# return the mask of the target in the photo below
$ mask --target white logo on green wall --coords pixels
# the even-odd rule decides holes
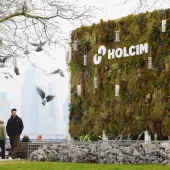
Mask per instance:
[[[93,58],[94,65],[95,63],[96,65],[101,63],[102,57],[106,55],[107,53],[108,55],[108,59],[120,58],[124,57],[128,57],[137,55],[141,55],[145,53],[145,54],[148,53],[148,43],[143,43],[145,44],[141,44],[134,46],[136,45],[133,45],[128,48],[126,47],[114,49],[110,49],[107,51],[106,47],[103,45],[98,48],[98,54],[95,54]]]

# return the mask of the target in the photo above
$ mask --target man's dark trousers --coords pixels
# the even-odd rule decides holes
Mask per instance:
[[[11,118],[8,120],[6,128],[7,134],[9,137],[12,150],[12,158],[16,158],[18,156],[16,155],[19,147],[20,139],[20,135],[22,132],[24,126],[23,125],[22,119],[16,115],[14,118],[12,116],[11,114]]]
[[[20,139],[20,135],[15,135],[17,136],[12,136],[8,137],[10,138],[10,143],[12,151],[12,157],[16,158],[14,157],[18,156],[16,155],[19,147]]]
[[[1,153],[2,159],[5,159],[5,140],[1,140],[0,138],[0,143]]]

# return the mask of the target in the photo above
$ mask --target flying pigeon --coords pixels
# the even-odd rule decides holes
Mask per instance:
[[[13,76],[8,72],[6,72],[2,74],[5,74],[5,78],[8,79],[9,77],[13,78]]]
[[[49,95],[45,97],[45,92],[38,87],[37,86],[37,91],[40,96],[42,99],[42,104],[45,105],[46,103],[47,102],[48,102],[54,99],[56,97],[52,95]]]
[[[0,38],[0,50],[2,50],[2,40]]]
[[[20,75],[19,70],[17,66],[17,62],[16,57],[13,57],[13,59],[14,71],[16,75]]]
[[[10,77],[6,76],[4,77],[7,79]]]
[[[16,75],[20,75],[19,70],[17,67],[14,67],[14,71]]]
[[[32,10],[33,6],[32,4],[32,0],[24,0],[23,5],[23,10],[27,11],[28,9],[31,10]]]
[[[25,46],[24,54],[26,55],[30,53],[28,50],[28,45]]]
[[[35,51],[39,52],[43,50],[42,46],[45,45],[46,42],[41,43],[43,42],[41,40],[39,44],[33,43],[29,43],[32,45],[36,47],[37,47]]]
[[[28,42],[25,46],[24,54],[26,55],[30,53],[28,49]],[[27,34],[26,39],[27,43],[29,39],[28,35]]]
[[[24,52],[25,55],[29,54],[29,51],[26,49]]]
[[[12,56],[4,56],[0,56],[0,68],[4,68],[5,66],[5,62]],[[2,57],[4,58],[2,59],[1,57]]]
[[[58,69],[49,74],[55,74],[59,73],[61,77],[64,77],[64,74],[62,70],[60,69]]]

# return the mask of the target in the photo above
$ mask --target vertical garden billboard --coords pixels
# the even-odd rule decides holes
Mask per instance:
[[[71,74],[71,94],[69,131],[72,136],[77,136],[89,134],[101,135],[103,130],[108,134],[120,135],[137,134],[137,135],[146,130],[159,135],[170,135],[170,86],[169,82],[170,78],[170,9],[155,11],[151,13],[147,12],[136,15],[132,15],[116,20],[110,21],[106,21],[101,20],[99,24],[94,24],[91,26],[83,26],[73,31],[72,36],[72,41],[78,41],[78,50],[72,51],[72,58],[68,64]]]

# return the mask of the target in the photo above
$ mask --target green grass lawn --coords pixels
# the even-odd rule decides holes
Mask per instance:
[[[0,170],[170,170],[170,165],[113,165],[93,164],[88,164],[64,163],[46,162],[38,162],[20,161],[8,161],[4,162],[0,162]]]

